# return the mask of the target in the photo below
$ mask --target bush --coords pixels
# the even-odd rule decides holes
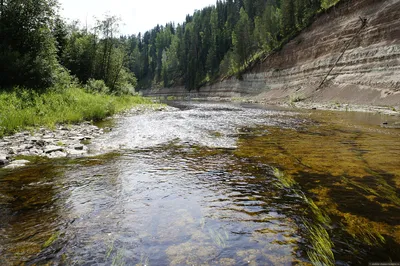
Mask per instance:
[[[40,94],[34,91],[17,87],[10,92],[4,92],[0,93],[0,136],[7,134],[11,134],[30,127],[44,126],[51,127],[58,123],[74,123],[89,120],[100,120],[121,111],[128,109],[137,104],[150,104],[151,100],[138,96],[120,96],[108,95],[101,93],[91,94],[82,89],[75,87],[66,88],[62,91],[58,90],[53,90]],[[101,85],[101,82],[95,81]]]
[[[92,93],[103,93],[105,94],[110,92],[109,88],[108,88],[103,80],[101,80],[89,79],[85,87],[86,91]]]

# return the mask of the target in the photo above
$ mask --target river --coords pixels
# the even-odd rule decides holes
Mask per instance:
[[[290,110],[253,105],[201,102],[174,102],[176,109],[166,112],[152,112],[118,118],[99,126],[112,126],[113,130],[90,143],[92,156],[86,158],[47,160],[37,158],[34,164],[15,170],[0,170],[0,265],[290,265],[294,264],[357,265],[379,262],[400,261],[400,129],[381,127],[382,123],[397,123],[400,118],[367,113]]]

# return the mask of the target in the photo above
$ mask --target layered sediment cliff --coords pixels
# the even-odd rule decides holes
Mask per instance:
[[[219,96],[226,97],[249,96],[261,101],[274,102],[283,102],[292,97],[314,102],[334,102],[358,104],[400,106],[400,0],[342,0],[338,5],[319,15],[312,25],[283,47],[280,51],[273,53],[257,64],[240,80],[232,78],[199,89],[199,96]],[[177,95],[184,91],[180,87],[172,90],[161,90],[160,93]]]
[[[381,105],[400,105],[400,0],[377,1],[373,0],[342,0],[339,4],[318,17],[311,26],[277,52],[270,55],[261,63],[257,65],[248,73],[243,76],[243,80],[231,79],[200,89],[200,93],[255,95],[257,99],[268,101],[280,101],[293,97],[316,102],[323,102],[336,101],[346,103]],[[325,83],[321,84],[326,77]]]

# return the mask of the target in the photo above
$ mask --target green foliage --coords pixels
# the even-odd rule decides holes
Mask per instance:
[[[232,38],[233,48],[236,58],[235,62],[238,68],[247,62],[252,51],[252,47],[253,41],[252,43],[251,27],[249,18],[247,14],[242,7],[240,10],[240,18],[232,34]]]
[[[88,120],[99,120],[131,107],[137,104],[147,104],[151,101],[138,96],[114,96],[101,93],[92,94],[75,87],[65,89],[61,92],[51,91],[41,94],[31,90],[23,89],[16,87],[10,92],[4,92],[0,93],[0,135],[11,134],[30,127],[43,126],[51,127],[58,123],[73,123]]]
[[[291,94],[289,97],[289,104],[292,104],[303,101],[305,98],[302,94],[298,94],[294,93],[296,94]]]
[[[73,28],[68,40],[61,55],[61,63],[67,68],[71,71],[71,74],[75,75],[81,82],[86,83],[89,79],[94,77],[95,67],[95,63],[97,46],[97,37],[93,34],[87,34]]]
[[[167,87],[174,85],[183,85],[189,90],[196,89],[208,82],[212,82],[219,77],[234,75],[239,77],[252,63],[271,51],[277,49],[310,23],[315,14],[321,11],[321,0],[230,0],[228,1],[217,1],[215,6],[207,7],[187,17],[183,23],[176,26],[172,24],[158,25],[142,35],[130,36],[128,42],[133,45],[129,45],[129,69],[134,72],[138,80],[138,88],[143,89],[161,85]],[[323,7],[330,5],[338,0],[323,0]]]
[[[316,225],[303,221],[306,228],[307,229],[312,247],[307,253],[307,254],[311,261],[313,265],[322,265],[326,266],[331,265],[335,265],[335,260],[334,255],[332,251],[333,244],[327,231],[323,226],[316,224]]]
[[[258,44],[259,48],[265,51],[269,51],[273,49],[278,46],[278,42],[280,35],[281,23],[282,17],[281,10],[269,2],[266,7],[264,11],[260,17],[256,17],[255,22],[255,28],[254,32],[255,38]]]
[[[85,87],[86,91],[92,93],[109,93],[109,89],[106,85],[104,81],[102,80],[89,79]]]
[[[129,50],[129,44],[132,48],[136,48],[124,38],[117,39],[114,35],[118,33],[118,18],[111,16],[98,21],[96,26],[92,32],[87,32],[87,30],[81,30],[75,27],[70,27],[70,36],[61,55],[61,62],[67,68],[83,83],[91,83],[86,86],[90,91],[97,91],[113,93],[118,95],[130,93],[133,93],[137,82],[133,72],[128,69],[129,65],[136,61],[129,57],[136,50],[135,56],[139,56],[136,49]],[[99,83],[94,84],[92,80],[103,80],[107,89]]]
[[[47,248],[53,244],[58,239],[60,235],[60,232],[57,232],[55,233],[49,237],[49,238],[42,246],[43,249]]]
[[[295,1],[291,0],[282,0],[282,4],[281,8],[282,12],[282,35],[285,36],[291,36],[294,32],[296,27],[295,20],[296,19],[295,14]]]
[[[107,16],[97,22],[94,28],[79,29],[76,22],[68,25],[57,15],[57,0],[1,0],[0,17],[0,89],[11,89],[16,86],[31,88],[42,92],[49,88],[58,92],[76,86],[79,81],[89,91],[118,95],[134,93],[136,86],[140,89],[152,87],[183,85],[189,90],[193,90],[220,77],[235,75],[240,78],[242,73],[257,60],[281,46],[311,22],[315,14],[335,4],[340,0],[239,0],[217,1],[215,6],[210,6],[188,15],[183,23],[177,25],[169,23],[164,26],[159,25],[141,35],[118,36],[119,18],[112,16]]]
[[[50,0],[3,0],[1,3],[0,32],[0,85],[3,88],[10,88],[15,85],[26,86],[31,88],[42,89],[54,85],[56,82],[55,76],[59,65],[57,59],[57,51],[54,38],[51,30],[55,17],[56,1]]]
[[[321,2],[321,6],[323,9],[327,9],[331,7],[332,6],[336,5],[340,0],[322,0]]]
[[[279,169],[275,167],[273,167],[273,173],[276,178],[280,181],[280,186],[286,188],[291,188],[296,185],[296,183],[292,176],[289,175]]]

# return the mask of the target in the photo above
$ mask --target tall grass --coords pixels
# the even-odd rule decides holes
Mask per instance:
[[[273,167],[272,169],[274,175],[279,181],[278,187],[289,189],[306,203],[311,215],[311,219],[310,223],[306,218],[302,219],[310,245],[307,254],[313,265],[319,265],[324,266],[335,265],[335,259],[332,251],[333,243],[326,228],[331,222],[330,217],[314,203],[312,199],[307,197],[300,189],[299,185],[291,175],[289,175],[277,168]]]
[[[52,127],[59,123],[74,123],[87,120],[100,120],[106,117],[127,109],[139,104],[148,104],[152,101],[139,96],[116,96],[98,93],[96,94],[89,93],[79,88],[69,88],[61,92],[51,91],[41,94],[25,89],[15,88],[12,92],[0,92],[0,136],[11,134],[24,129],[41,126]]]

